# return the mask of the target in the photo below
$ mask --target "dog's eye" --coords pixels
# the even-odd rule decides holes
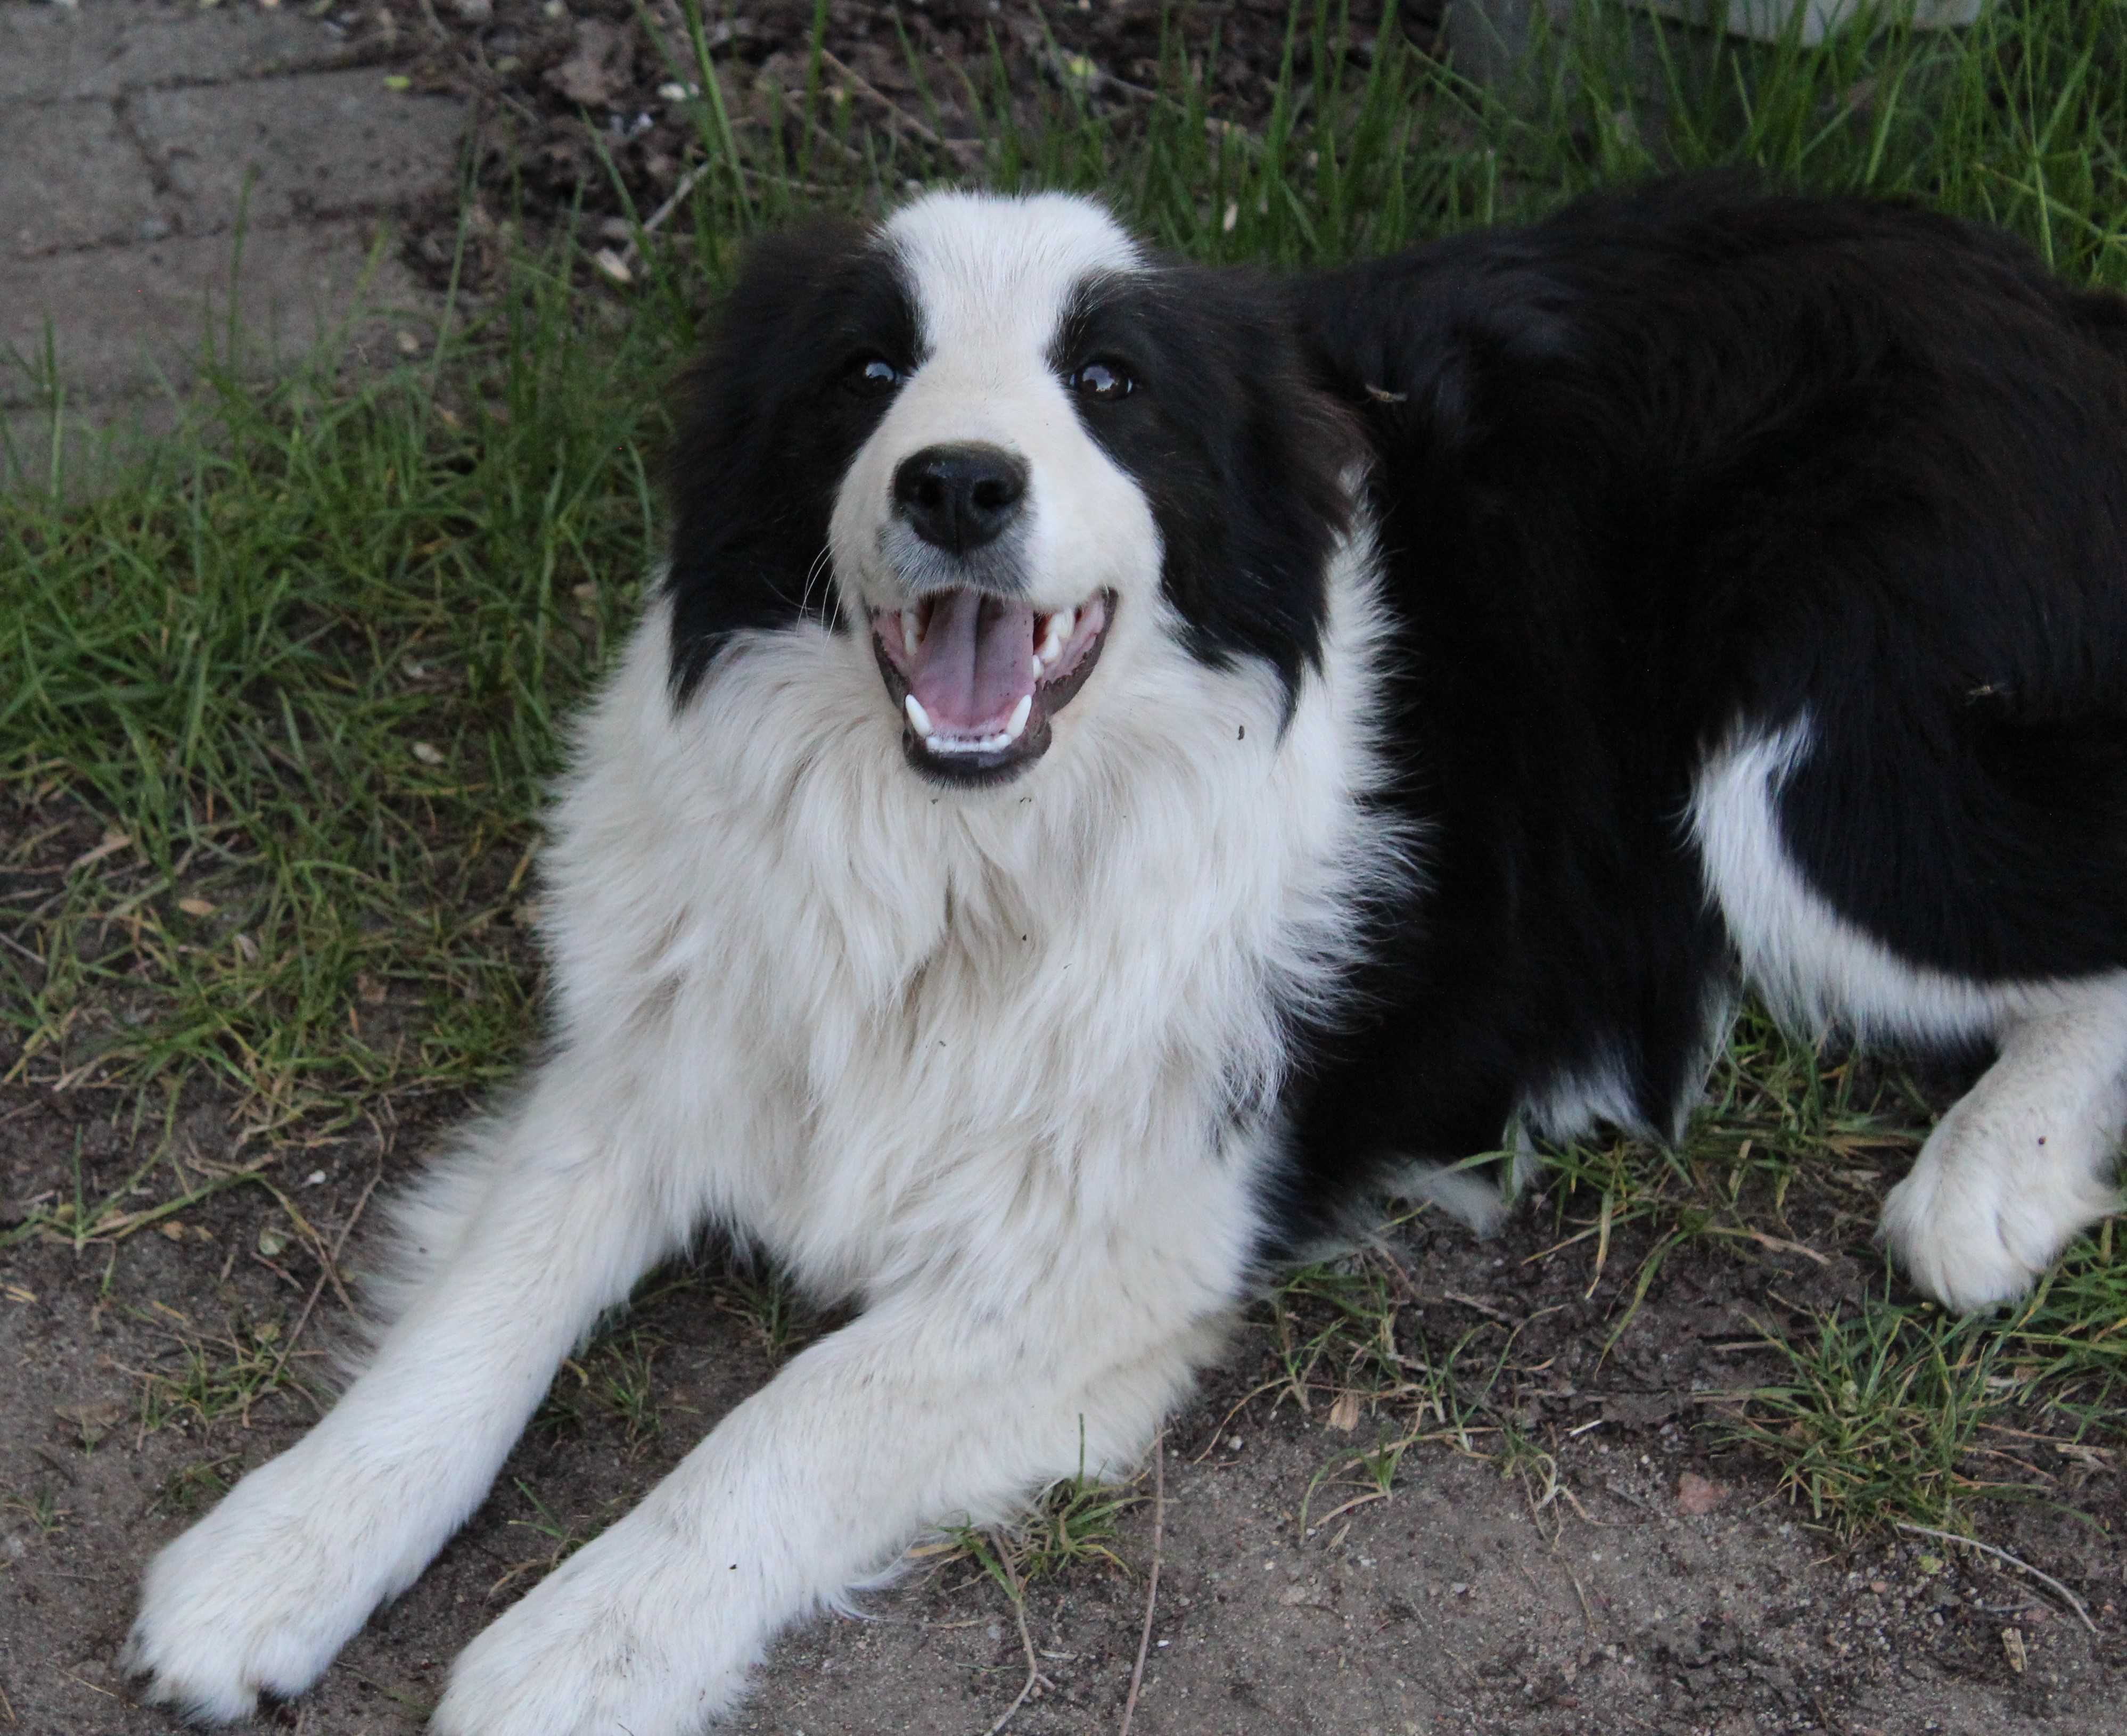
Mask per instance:
[[[1119,363],[1093,360],[1074,370],[1067,378],[1066,384],[1075,394],[1103,402],[1116,402],[1125,398],[1135,390],[1135,382]]]
[[[874,355],[852,363],[845,374],[844,382],[850,390],[863,395],[874,395],[892,390],[902,384],[905,377],[902,371],[883,357]]]

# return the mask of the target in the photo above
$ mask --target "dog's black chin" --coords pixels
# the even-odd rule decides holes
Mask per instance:
[[[910,766],[927,781],[943,788],[963,791],[997,787],[1015,780],[1045,753],[1052,738],[1047,719],[1045,716],[1031,721],[1018,739],[1007,747],[992,753],[960,753],[945,756],[932,753],[911,729],[904,727],[902,740],[903,754]]]

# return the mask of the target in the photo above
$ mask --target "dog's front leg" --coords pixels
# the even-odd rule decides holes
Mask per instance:
[[[636,1276],[670,1246],[677,1229],[627,1149],[616,1113],[561,1062],[551,1065],[515,1114],[478,1131],[454,1158],[457,1213],[428,1212],[427,1228],[456,1245],[424,1251],[433,1270],[380,1344],[370,1365],[313,1431],[289,1451],[250,1473],[204,1519],[163,1549],[150,1565],[124,1662],[152,1677],[147,1696],[195,1717],[225,1721],[249,1714],[261,1690],[286,1696],[308,1687],[378,1603],[406,1587],[481,1501],[562,1358],[602,1308],[626,1297]]]
[[[928,1302],[888,1302],[798,1357],[770,1385],[735,1410],[631,1515],[576,1554],[475,1641],[457,1660],[433,1728],[446,1736],[692,1736],[734,1704],[751,1667],[778,1630],[882,1569],[925,1527],[958,1517],[999,1518],[1034,1489],[1084,1464],[1126,1463],[1144,1444],[1215,1338],[1208,1327],[1116,1336],[1115,1289],[1080,1289],[1078,1307],[1039,1294],[981,1318],[943,1285]]]

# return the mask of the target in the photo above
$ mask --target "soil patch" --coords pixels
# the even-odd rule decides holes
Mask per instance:
[[[1078,0],[1046,10],[1007,0],[913,0],[902,6],[848,0],[764,0],[708,14],[703,32],[725,109],[741,135],[783,135],[794,155],[804,142],[805,114],[848,115],[847,138],[869,130],[900,141],[931,174],[980,174],[985,114],[1033,124],[1061,92],[1126,131],[1163,85],[1163,70],[1186,64],[1201,83],[1211,124],[1256,131],[1269,119],[1286,54],[1305,81],[1313,54],[1311,30],[1293,32],[1283,0],[1200,0],[1173,7],[1144,0]],[[348,16],[349,29],[367,54],[389,59],[418,89],[466,96],[476,103],[476,177],[490,222],[515,215],[539,225],[574,221],[588,239],[626,243],[631,215],[647,216],[673,193],[699,152],[695,106],[703,99],[693,41],[674,0],[637,7],[630,0],[388,0]],[[433,275],[448,273],[459,211],[436,206],[415,229],[409,258]],[[1354,0],[1347,25],[1352,64],[1369,64],[1382,20],[1380,0]],[[1390,26],[1424,50],[1437,42],[1440,7],[1423,0]],[[837,129],[816,125],[812,147],[826,161],[861,161],[861,149],[836,141]]]
[[[1621,1236],[1591,1297],[1587,1249],[1543,1255],[1555,1232],[1539,1209],[1492,1243],[1422,1218],[1396,1231],[1372,1259],[1408,1285],[1391,1332],[1408,1363],[1456,1363],[1472,1403],[1461,1445],[1450,1414],[1400,1457],[1389,1492],[1354,1457],[1409,1419],[1299,1397],[1287,1377],[1294,1342],[1319,1322],[1304,1293],[1258,1314],[1166,1438],[1162,1571],[1138,1731],[2080,1731],[2127,1686],[2120,1480],[2102,1456],[2032,1479],[2039,1500],[1989,1508],[1988,1539],[2074,1588],[2092,1612],[2094,1635],[2036,1580],[1993,1558],[1894,1532],[1845,1549],[1780,1497],[1765,1466],[1712,1448],[1706,1397],[1772,1376],[1759,1327],[1789,1326],[1869,1279],[1864,1243],[1829,1265],[1775,1251],[1683,1248],[1663,1265],[1613,1350],[1601,1354],[1644,1247]],[[113,1665],[145,1558],[242,1473],[291,1444],[317,1414],[311,1397],[266,1377],[279,1362],[314,1386],[339,1304],[290,1204],[329,1247],[377,1183],[399,1180],[455,1105],[439,1104],[278,1160],[244,1185],[113,1242],[36,1237],[6,1252],[0,1332],[0,1670],[19,1728],[54,1734],[165,1730],[168,1719],[131,1705]],[[483,1509],[409,1594],[373,1620],[315,1693],[273,1719],[320,1735],[414,1729],[456,1652],[567,1551],[625,1511],[790,1349],[793,1322],[762,1280],[713,1259],[666,1274],[642,1306],[564,1373]],[[1011,1602],[972,1559],[935,1555],[867,1603],[871,1620],[821,1619],[777,1648],[740,1729],[828,1733],[988,1729],[1026,1681],[1026,1657]],[[1149,1477],[1106,1548],[1027,1587],[1027,1630],[1047,1683],[1009,1725],[1027,1734],[1116,1728],[1143,1623],[1153,1516]],[[10,1210],[56,1191],[102,1198],[153,1149],[120,1096],[13,1085],[0,1094]],[[196,1091],[181,1105],[175,1134],[208,1162],[229,1146],[229,1103]]]

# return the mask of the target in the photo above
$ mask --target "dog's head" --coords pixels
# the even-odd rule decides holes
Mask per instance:
[[[675,451],[675,676],[684,693],[735,631],[790,625],[809,610],[868,640],[879,675],[882,726],[899,729],[908,763],[935,782],[976,785],[1012,778],[1049,752],[1067,707],[1097,705],[1102,665],[1160,655],[1266,660],[1291,692],[1319,648],[1326,562],[1348,510],[1340,477],[1352,451],[1339,418],[1307,379],[1280,291],[1266,281],[1154,260],[1097,206],[1081,199],[938,194],[916,201],[877,231],[816,229],[759,248],[732,296]]]

